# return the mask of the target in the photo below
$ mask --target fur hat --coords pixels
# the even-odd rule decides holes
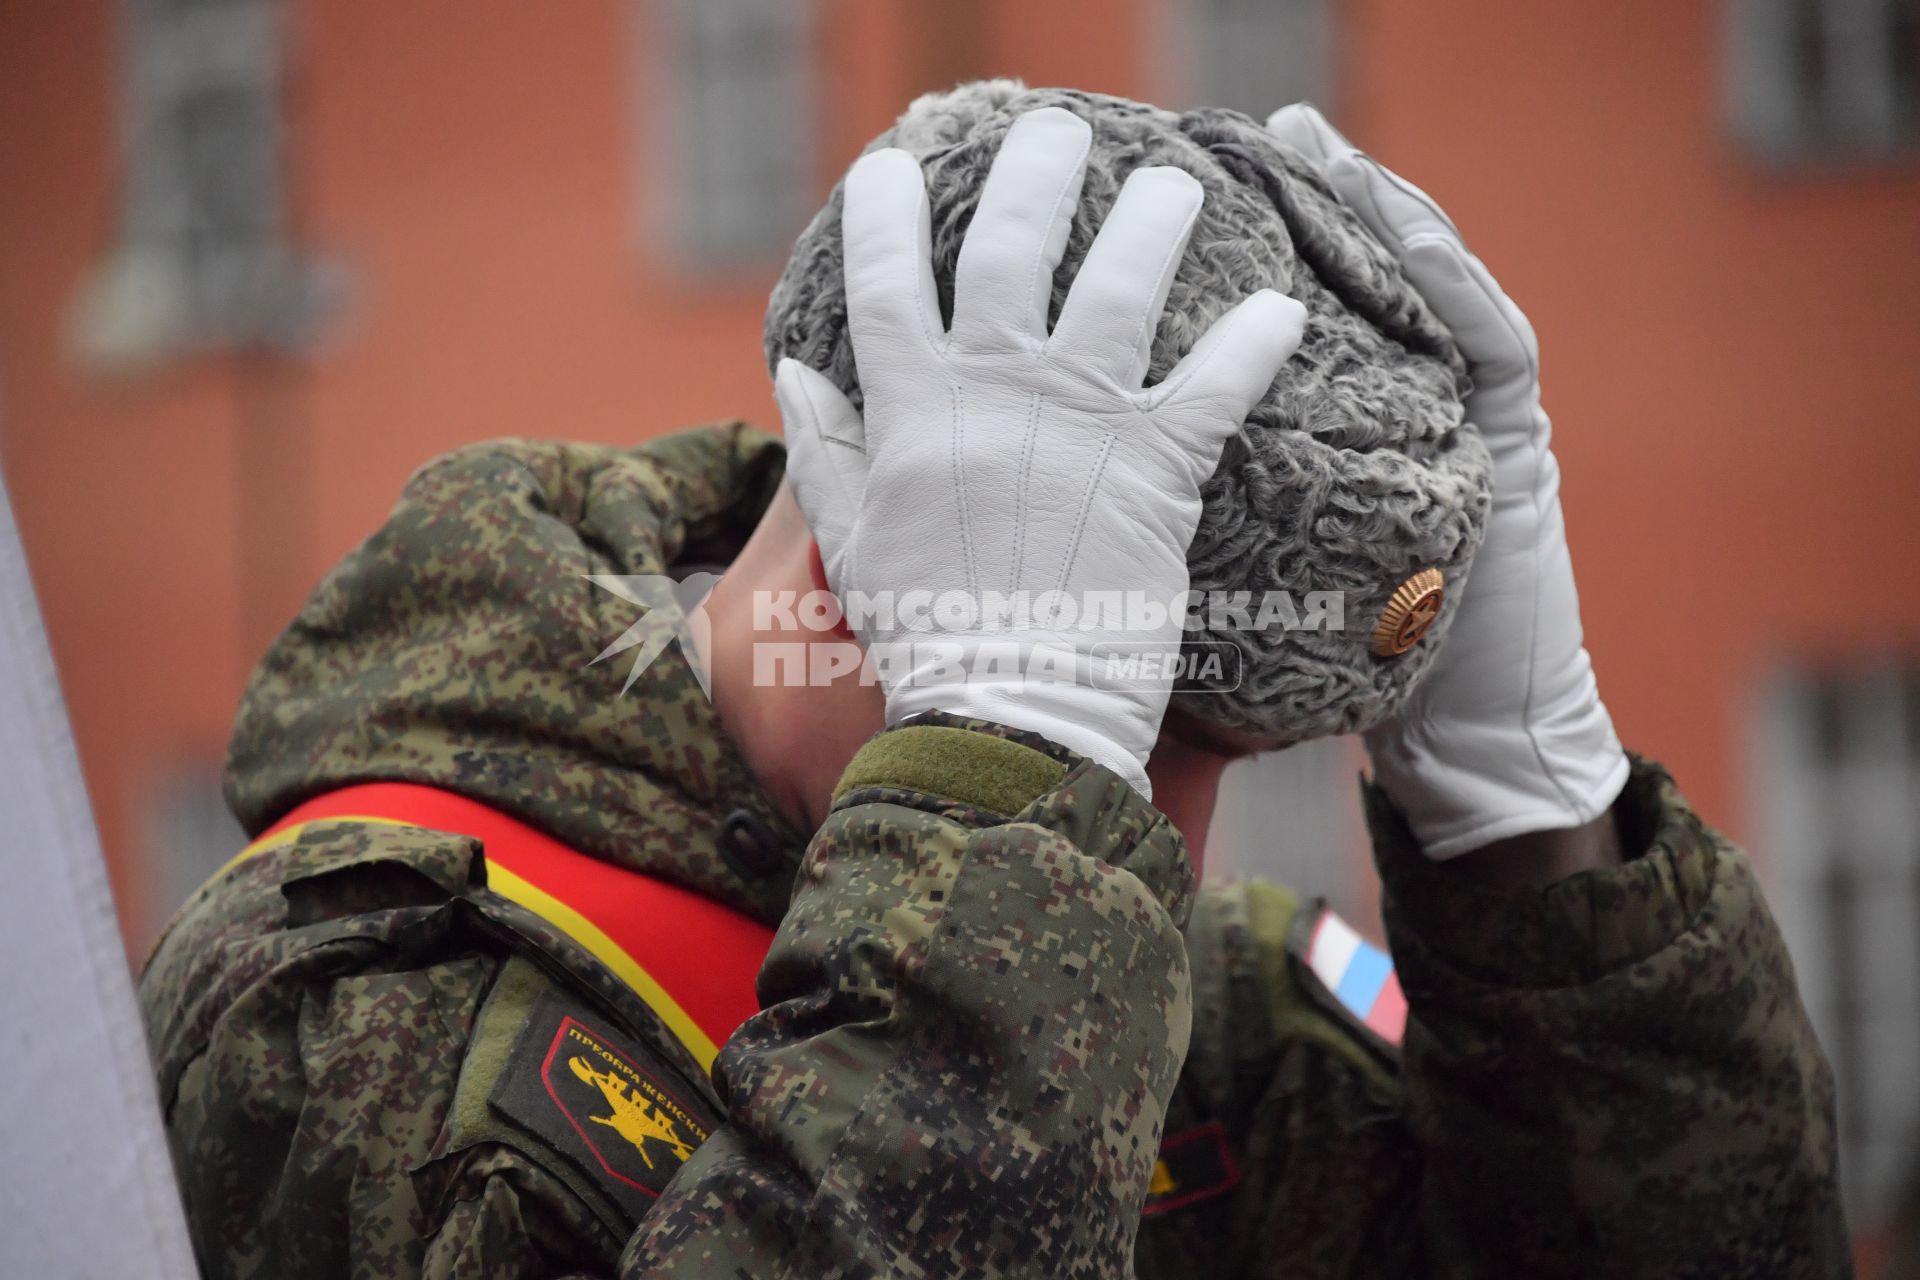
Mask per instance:
[[[1173,704],[1207,721],[1286,741],[1361,730],[1390,716],[1429,665],[1454,612],[1489,509],[1491,468],[1479,434],[1461,417],[1467,372],[1453,341],[1383,247],[1306,162],[1245,115],[1217,108],[1178,114],[1124,99],[995,79],[921,97],[871,147],[902,147],[922,160],[932,212],[934,270],[944,314],[950,316],[957,252],[999,145],[1017,116],[1041,107],[1060,106],[1088,120],[1093,136],[1083,191],[1051,302],[1055,320],[1071,281],[1129,172],[1142,166],[1175,165],[1199,178],[1206,195],[1152,344],[1149,381],[1160,379],[1214,322],[1256,289],[1271,287],[1298,299],[1310,312],[1303,344],[1233,440],[1203,492],[1203,514],[1188,556],[1193,590],[1244,599],[1254,627],[1227,610],[1204,609],[1188,647],[1230,645],[1240,656],[1181,684]],[[821,372],[860,402],[844,292],[839,189],[797,242],[770,302],[764,336],[770,364],[789,355]],[[1438,570],[1446,591],[1437,617],[1411,649],[1388,655],[1374,635],[1383,615],[1403,612],[1416,590],[1401,588],[1423,570]]]

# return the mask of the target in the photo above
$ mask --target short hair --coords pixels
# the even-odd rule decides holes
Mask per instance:
[[[1309,311],[1303,344],[1233,439],[1203,491],[1203,513],[1188,558],[1193,591],[1248,595],[1252,611],[1279,592],[1304,626],[1242,628],[1230,610],[1206,612],[1187,644],[1229,644],[1240,656],[1220,673],[1183,680],[1173,704],[1205,720],[1286,742],[1363,729],[1391,715],[1429,665],[1454,611],[1489,510],[1492,468],[1476,429],[1462,421],[1467,368],[1451,336],[1405,277],[1397,262],[1308,163],[1247,116],[1219,108],[1179,114],[1120,98],[993,79],[922,97],[868,148],[900,147],[920,158],[931,203],[934,270],[943,312],[949,317],[958,250],[999,145],[1018,116],[1045,106],[1062,107],[1088,121],[1093,134],[1083,191],[1053,292],[1050,322],[1129,172],[1148,165],[1175,165],[1199,179],[1206,195],[1151,346],[1149,381],[1161,379],[1215,321],[1252,292],[1270,287],[1298,299]],[[817,369],[860,404],[856,358],[847,328],[839,188],[798,240],[771,298],[763,332],[769,364],[789,356]],[[1418,644],[1395,657],[1375,654],[1369,636],[1398,587],[1425,568],[1439,570],[1448,588],[1439,616]],[[1345,629],[1311,629],[1311,592],[1340,592]]]

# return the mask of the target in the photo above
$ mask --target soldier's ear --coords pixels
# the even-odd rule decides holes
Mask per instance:
[[[817,591],[830,591],[824,567],[823,557],[817,539],[809,537],[808,541],[809,573],[812,588]]]
[[[817,539],[808,538],[808,568],[811,586],[814,591],[832,594],[824,566],[823,558]],[[833,636],[838,639],[853,642],[857,639],[842,615],[833,627]]]

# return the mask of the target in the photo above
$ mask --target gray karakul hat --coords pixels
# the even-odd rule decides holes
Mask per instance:
[[[1203,515],[1188,557],[1193,588],[1229,605],[1201,611],[1202,629],[1187,633],[1190,657],[1228,645],[1239,655],[1182,682],[1173,705],[1200,719],[1284,742],[1361,730],[1390,716],[1428,667],[1449,625],[1489,511],[1491,467],[1477,430],[1462,421],[1467,369],[1450,335],[1405,278],[1395,260],[1307,162],[1245,115],[1219,108],[1176,114],[1124,99],[995,79],[921,97],[871,147],[901,147],[920,158],[930,195],[935,276],[948,317],[958,248],[1000,143],[1017,116],[1044,106],[1061,106],[1090,122],[1093,137],[1081,202],[1053,292],[1051,320],[1128,173],[1142,166],[1175,165],[1199,178],[1206,195],[1152,344],[1149,381],[1162,378],[1216,320],[1257,289],[1271,287],[1298,299],[1310,312],[1304,342],[1235,438],[1203,492]],[[770,301],[764,336],[770,364],[788,355],[820,371],[861,403],[846,314],[838,188],[798,242]],[[1231,607],[1237,593],[1247,593],[1244,620]]]

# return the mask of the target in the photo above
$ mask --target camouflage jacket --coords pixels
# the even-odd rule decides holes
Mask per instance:
[[[581,578],[726,562],[779,482],[779,446],[736,425],[669,437],[633,450],[503,441],[450,454],[415,475],[388,524],[332,573],[262,663],[238,714],[227,782],[232,807],[255,833],[307,797],[370,778],[430,782],[511,812],[599,859],[691,886],[779,928],[759,981],[763,1010],[725,1044],[709,1076],[634,990],[549,922],[488,889],[486,852],[471,838],[409,826],[317,821],[235,863],[190,899],[144,969],[139,992],[200,1264],[209,1276],[1114,1277],[1688,1276],[1831,1277],[1849,1269],[1835,1186],[1831,1084],[1747,859],[1696,820],[1659,767],[1640,762],[1617,810],[1635,859],[1537,892],[1474,888],[1425,861],[1386,802],[1369,798],[1389,932],[1410,1009],[1403,1049],[1374,1038],[1300,962],[1311,907],[1264,883],[1195,889],[1184,845],[1162,816],[1110,773],[1039,739],[991,725],[933,718],[880,734],[853,759],[823,829],[804,841],[761,792],[674,649],[622,697],[623,664],[589,662],[633,622],[633,607]]]

